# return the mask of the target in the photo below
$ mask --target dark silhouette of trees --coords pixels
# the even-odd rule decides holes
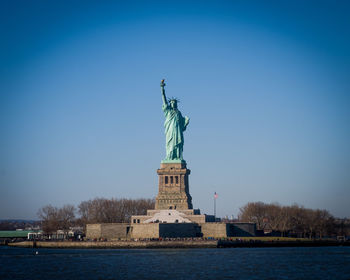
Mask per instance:
[[[266,216],[266,204],[262,202],[249,202],[244,206],[240,208],[239,220],[246,221],[254,223],[256,223],[257,227],[257,229],[263,229],[264,227],[264,219]]]
[[[154,209],[155,201],[154,199],[114,199],[96,198],[91,200],[81,202],[78,206],[78,212],[74,205],[65,205],[60,208],[49,205],[43,207],[39,209],[37,214],[42,222],[42,228],[45,233],[53,233],[59,230],[63,230],[66,234],[72,226],[84,226],[88,223],[117,223],[130,222],[131,215],[145,215],[148,208],[149,209]],[[81,216],[76,219],[76,211]]]
[[[83,223],[115,223],[130,222],[131,215],[145,215],[148,208],[149,209],[154,209],[154,205],[155,203],[154,199],[116,199],[94,198],[96,199],[81,202],[78,207],[81,218]]]
[[[251,222],[256,223],[257,229],[283,236],[290,236],[314,238],[321,238],[329,236],[350,236],[350,219],[336,219],[326,210],[305,208],[296,204],[289,206],[283,206],[277,203],[250,202],[240,208],[238,220],[242,222]],[[80,226],[84,227],[89,223],[129,223],[132,215],[145,215],[148,209],[154,209],[155,203],[155,199],[116,199],[97,198],[83,201],[78,205],[77,209],[72,205],[65,205],[60,208],[49,205],[43,207],[39,209],[38,214],[42,224],[43,231],[46,233],[54,233],[58,230],[63,230],[66,234],[72,226]]]
[[[43,231],[46,233],[53,233],[60,229],[67,233],[70,227],[74,225],[75,219],[75,214],[76,210],[75,206],[71,205],[65,205],[61,208],[58,208],[51,205],[47,205],[39,209],[37,215],[41,219]]]
[[[75,206],[71,205],[65,205],[61,208],[59,208],[58,215],[59,219],[59,223],[60,229],[64,231],[67,234],[71,226],[72,227],[75,223],[75,214],[76,210]]]
[[[323,238],[321,237],[337,234],[336,228],[338,227],[335,222],[335,218],[326,210],[315,209],[308,209],[295,204],[291,206],[282,206],[276,203],[267,204],[262,202],[250,202],[240,208],[239,220],[243,222],[252,222],[257,224],[257,229],[260,230],[279,232],[283,236],[287,235],[287,234],[296,236],[313,238],[316,237]]]

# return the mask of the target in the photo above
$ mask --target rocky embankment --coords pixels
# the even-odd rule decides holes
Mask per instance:
[[[16,247],[39,248],[61,248],[70,249],[74,248],[99,249],[108,249],[112,248],[123,249],[133,249],[149,248],[153,249],[160,248],[226,248],[231,247],[244,248],[251,247],[255,248],[258,247],[308,247],[331,246],[350,246],[350,242],[341,242],[330,240],[288,241],[264,241],[251,239],[253,240],[233,240],[235,241],[227,240],[171,240],[139,241],[62,241],[55,242],[53,241],[26,241],[11,243],[7,246]]]
[[[18,247],[41,248],[106,248],[118,248],[122,249],[141,248],[217,248],[217,240],[203,240],[199,241],[195,240],[174,240],[172,241],[109,241],[93,242],[81,241],[77,242],[63,241],[59,242],[33,241],[26,241],[13,243],[9,243],[8,246]]]

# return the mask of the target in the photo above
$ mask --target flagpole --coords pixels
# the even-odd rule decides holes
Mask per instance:
[[[216,221],[216,200],[218,196],[216,192],[214,194],[214,221]]]
[[[216,221],[216,198],[214,195],[214,221]]]

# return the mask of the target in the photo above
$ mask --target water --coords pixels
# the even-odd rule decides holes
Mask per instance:
[[[44,249],[12,248],[2,246],[0,250],[0,279],[85,279],[167,279],[256,279],[350,279],[350,247],[285,248],[236,248],[214,249],[126,249],[121,250],[115,249]]]

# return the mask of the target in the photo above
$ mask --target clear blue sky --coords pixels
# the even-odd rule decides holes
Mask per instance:
[[[350,1],[67,1],[1,1],[0,18],[1,37],[0,56],[0,218],[36,218],[37,209],[48,204],[59,206],[69,203],[74,204],[97,197],[152,198],[158,193],[156,170],[165,155],[165,142],[159,82],[164,77],[167,81],[167,95],[180,98],[179,109],[191,118],[185,137],[184,156],[191,170],[190,189],[194,206],[209,214],[213,212],[213,193],[218,192],[217,210],[218,216],[237,215],[239,208],[249,201],[278,202],[284,205],[297,203],[306,207],[327,209],[337,217],[350,217],[350,34]]]

